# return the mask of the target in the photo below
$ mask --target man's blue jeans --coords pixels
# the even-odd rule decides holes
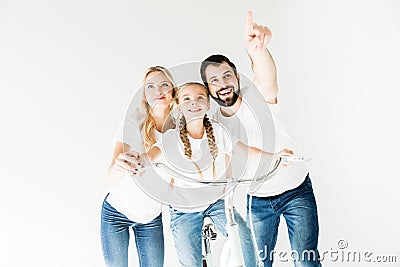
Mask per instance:
[[[225,237],[227,237],[227,232],[225,228],[226,222],[226,218],[224,206],[224,200],[219,200],[212,204],[205,210],[201,212],[192,212],[186,213],[178,211],[170,207],[171,220],[170,224],[180,264],[185,267],[202,267],[202,229],[204,217],[209,216],[212,220],[218,231]],[[256,266],[256,255],[251,237],[251,233],[245,222],[238,212],[234,209],[234,217],[239,227],[239,231],[241,243],[246,265],[248,267]]]
[[[144,224],[134,222],[130,220],[124,215],[111,206],[105,198],[103,204],[101,214],[101,238],[104,258],[107,267],[128,267],[129,228],[132,227],[135,236],[136,246],[138,253],[139,263],[141,267],[162,267],[164,262],[164,241],[162,219],[162,215],[161,214],[151,222]]]
[[[288,261],[294,259],[294,266],[320,266],[317,249],[319,229],[318,222],[317,207],[310,178],[307,174],[305,181],[295,189],[287,191],[279,195],[270,197],[263,197],[247,196],[247,222],[250,228],[252,224],[258,248],[258,254],[264,263],[264,266],[268,267],[272,266],[273,260],[273,251],[276,244],[279,224],[281,215],[285,218],[288,230],[289,238],[292,250],[291,253],[287,253]],[[251,219],[249,213],[249,205],[251,204]]]

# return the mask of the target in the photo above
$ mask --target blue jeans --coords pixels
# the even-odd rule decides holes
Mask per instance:
[[[202,229],[204,217],[209,216],[212,220],[218,231],[225,237],[227,237],[227,232],[225,228],[226,222],[226,217],[225,213],[224,200],[219,200],[212,204],[205,210],[201,212],[190,212],[186,213],[178,211],[170,207],[171,220],[170,225],[174,239],[174,241],[180,264],[185,267],[202,267]],[[251,237],[251,233],[245,222],[238,212],[234,209],[234,217],[239,227],[239,233],[246,266],[251,267],[256,266],[256,255]]]
[[[306,179],[301,185],[294,189],[285,192],[279,195],[270,197],[251,197],[251,208],[252,218],[250,222],[249,212],[250,196],[247,194],[247,221],[248,225],[252,224],[260,257],[266,267],[272,266],[273,260],[273,251],[276,244],[279,224],[281,215],[285,218],[288,230],[288,233],[292,251],[288,255],[287,261],[294,259],[294,266],[321,266],[318,257],[318,252],[317,248],[319,231],[317,209],[316,203],[310,178],[307,174]]]
[[[139,263],[141,267],[162,267],[164,262],[164,241],[162,219],[162,215],[161,214],[151,222],[144,224],[134,222],[130,220],[124,215],[119,212],[108,203],[106,199],[104,199],[101,214],[101,237],[103,252],[103,254],[107,267],[128,267],[129,228],[132,227],[135,236],[136,246],[138,253]]]

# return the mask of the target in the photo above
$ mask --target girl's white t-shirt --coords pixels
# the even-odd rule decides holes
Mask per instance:
[[[191,160],[184,155],[184,145],[180,137],[180,133],[178,129],[172,129],[165,132],[154,146],[157,146],[162,152],[160,158],[156,160],[162,163],[173,170],[187,177],[198,180],[211,181],[226,180],[226,160],[230,158],[232,151],[232,143],[235,139],[231,138],[226,129],[213,122],[213,131],[218,150],[218,154],[214,162],[215,168],[215,178],[213,175],[213,161],[208,144],[208,140],[206,131],[201,139],[194,139],[188,135],[192,152]],[[222,194],[218,198],[210,200],[209,195],[205,195],[203,204],[198,199],[202,197],[198,195],[202,187],[209,190],[213,190],[212,186],[206,187],[202,185],[174,178],[173,184],[171,184],[175,190],[186,190],[185,195],[186,198],[194,197],[192,202],[189,198],[186,203],[193,203],[193,206],[180,206],[170,205],[175,209],[182,212],[197,212],[205,210],[211,204],[223,196]],[[171,175],[163,171],[158,171],[158,174],[171,183]],[[201,172],[196,167],[195,163],[197,164]]]
[[[162,210],[162,204],[144,192],[136,182],[134,178],[129,175],[124,175],[119,182],[110,189],[107,201],[113,207],[132,221],[140,223],[148,223],[158,216]],[[121,142],[129,145],[131,149],[140,153],[144,153],[143,138],[140,132],[138,121],[135,115],[131,115],[125,119],[117,130],[114,137],[114,142]],[[155,137],[157,141],[160,137],[161,133],[155,130]]]

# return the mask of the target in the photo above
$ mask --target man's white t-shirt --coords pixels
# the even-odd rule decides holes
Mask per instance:
[[[119,182],[110,189],[107,201],[113,207],[132,221],[140,223],[148,223],[158,216],[162,210],[162,204],[154,199],[144,192],[130,175],[124,175]],[[129,145],[131,149],[139,153],[144,153],[143,138],[140,132],[138,121],[136,115],[132,114],[122,122],[114,137],[114,142],[121,142]],[[162,134],[157,131],[154,132],[157,141]]]
[[[161,162],[180,174],[193,179],[207,181],[213,181],[226,180],[226,156],[231,156],[232,148],[232,140],[226,132],[224,128],[217,124],[213,124],[213,131],[218,150],[218,154],[214,162],[215,168],[215,178],[213,174],[212,156],[209,149],[206,131],[201,139],[194,139],[188,135],[192,152],[191,160],[184,155],[184,145],[180,138],[180,133],[178,129],[171,129],[164,133],[155,145],[162,151],[161,155],[157,162]],[[173,204],[171,206],[175,209],[182,212],[199,212],[204,210],[211,204],[224,196],[220,193],[225,189],[206,186],[174,178],[173,185],[173,190],[181,190],[187,199],[187,206],[177,206]],[[172,175],[162,171],[157,171],[160,176],[164,176],[170,182]],[[197,164],[201,172],[197,169],[195,163]]]
[[[292,139],[281,126],[279,122],[272,112],[273,106],[266,103],[257,88],[253,87],[245,87],[241,89],[242,101],[238,111],[232,116],[227,117],[222,114],[219,107],[212,117],[217,121],[223,124],[231,134],[235,135],[240,141],[249,146],[255,147],[268,152],[278,152],[284,149],[290,149],[297,152]],[[274,196],[297,187],[303,182],[308,172],[306,165],[302,162],[294,162],[286,168],[281,168],[277,174],[270,179],[260,184],[255,183],[250,186],[248,194],[261,197]],[[254,173],[250,171],[246,174],[253,177],[245,177],[248,178],[254,178]],[[259,163],[251,162],[249,165],[253,167]]]

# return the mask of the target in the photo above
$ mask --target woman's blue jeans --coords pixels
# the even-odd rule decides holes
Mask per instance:
[[[250,195],[247,196],[247,222],[250,228],[252,224],[258,248],[259,255],[263,262],[265,267],[272,267],[275,244],[276,244],[281,214],[286,222],[292,251],[288,254],[288,260],[294,260],[294,265],[298,267],[303,267],[320,266],[317,247],[318,243],[319,226],[318,222],[317,207],[310,178],[307,176],[304,182],[296,188],[285,192],[279,195],[270,197],[257,197],[253,196],[251,200],[251,211],[252,217],[250,221],[249,209]]]
[[[129,228],[132,227],[135,238],[140,267],[162,267],[164,263],[164,241],[162,219],[162,215],[161,214],[151,222],[144,224],[134,222],[130,220],[124,215],[119,212],[108,203],[106,199],[103,202],[101,214],[101,238],[104,258],[107,267],[128,267]]]
[[[180,265],[186,267],[202,267],[202,229],[204,217],[207,216],[211,218],[218,231],[225,237],[227,237],[226,224],[226,217],[225,213],[224,200],[219,200],[212,204],[205,210],[201,212],[190,212],[186,213],[178,211],[170,207],[171,220],[170,224]],[[256,255],[251,237],[251,233],[245,222],[238,212],[234,209],[234,217],[239,227],[239,233],[245,261],[247,267],[252,267],[256,266]]]

